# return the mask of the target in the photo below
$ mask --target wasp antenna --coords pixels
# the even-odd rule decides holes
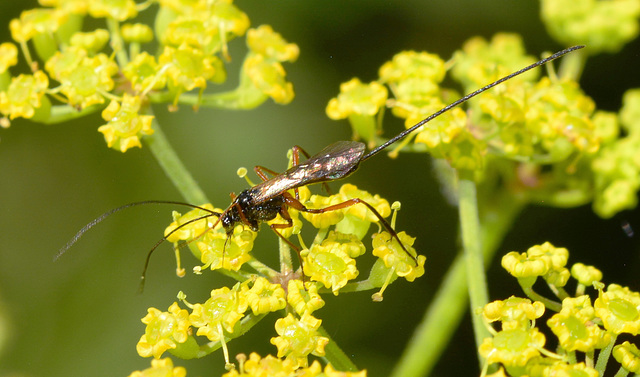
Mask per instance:
[[[69,249],[89,230],[110,216],[125,209],[141,205],[158,204],[180,205],[202,210],[215,214],[215,212],[203,207],[182,202],[157,200],[149,200],[147,201],[135,202],[124,205],[113,209],[104,213],[86,225],[71,238],[63,247],[59,249],[58,253],[54,256],[53,260],[56,261]]]
[[[211,213],[208,215],[202,216],[188,221],[180,225],[173,229],[167,234],[160,239],[150,250],[147,255],[144,266],[141,276],[141,280],[139,288],[139,293],[143,293],[146,278],[146,274],[150,260],[151,256],[156,249],[173,234],[177,231],[188,225],[201,220],[214,216],[218,217],[218,219],[212,228],[216,226],[220,220],[222,213],[211,211],[205,208],[197,207]],[[187,243],[183,243],[186,245]]]
[[[390,145],[404,138],[417,129],[433,119],[455,107],[480,94],[502,83],[515,77],[532,69],[545,64],[576,50],[584,48],[584,45],[578,45],[560,51],[526,67],[521,69],[506,76],[473,92],[468,94],[427,117],[410,128],[405,130],[363,156],[360,160],[361,162],[375,155],[383,150]]]

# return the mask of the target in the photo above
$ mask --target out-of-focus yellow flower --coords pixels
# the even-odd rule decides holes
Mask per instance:
[[[71,45],[93,53],[101,50],[106,44],[109,41],[110,35],[108,31],[104,29],[98,29],[88,32],[77,32],[73,34],[70,41]]]
[[[273,60],[281,62],[286,61],[293,62],[299,57],[299,47],[293,43],[289,43],[278,33],[274,32],[271,26],[267,25],[262,25],[257,28],[248,30],[246,39],[247,41],[247,46],[255,53],[261,55],[270,60]]]
[[[19,19],[14,19],[10,22],[9,26],[13,39],[17,42],[26,42],[39,34],[46,34],[53,35],[66,20],[66,14],[58,9],[36,8],[22,12]]]
[[[434,83],[438,83],[442,81],[446,73],[444,61],[437,55],[424,52],[408,51],[403,51],[393,56],[392,60],[385,63],[379,68],[379,75],[381,82],[388,83],[397,83],[402,82],[410,78],[417,78],[426,79]]]
[[[111,18],[120,21],[124,21],[136,17],[138,13],[135,2],[132,0],[120,0],[116,1],[108,0],[93,0],[87,4],[89,4],[88,11],[91,16],[95,18]]]
[[[12,43],[7,42],[0,44],[0,74],[5,72],[11,67],[17,64],[18,60],[17,61],[18,48]]]
[[[602,272],[594,266],[587,266],[581,263],[575,263],[571,268],[571,276],[575,279],[581,284],[585,286],[591,286],[594,282],[598,282],[602,280]]]
[[[108,123],[98,128],[99,132],[103,133],[108,146],[117,150],[124,152],[133,147],[141,147],[140,138],[143,135],[149,135],[153,133],[152,124],[153,116],[149,115],[140,115],[141,101],[140,97],[136,96],[132,96],[125,93],[121,104],[114,99],[102,113],[103,117]]]
[[[244,72],[256,88],[273,99],[275,103],[283,104],[287,104],[293,100],[294,94],[292,83],[286,81],[286,72],[280,63],[275,61],[269,62],[263,55],[255,54],[250,54],[245,60],[243,67]]]
[[[124,41],[132,43],[146,43],[152,41],[154,37],[153,31],[148,25],[140,23],[133,24],[124,24],[121,29],[122,36]]]
[[[159,69],[158,63],[154,57],[145,52],[141,52],[122,69],[124,76],[131,82],[132,88],[138,92],[149,89],[160,90],[166,85],[166,77]]]
[[[37,71],[32,75],[26,75],[22,74],[17,77],[13,78],[7,90],[0,92],[0,112],[13,120],[17,117],[32,118],[38,109],[42,107],[45,102],[50,104],[45,96],[49,82],[47,76],[41,71]]]
[[[336,98],[332,98],[327,105],[326,112],[329,118],[336,120],[346,118],[353,114],[368,116],[374,116],[384,105],[388,95],[387,89],[379,83],[374,81],[368,84],[363,84],[358,78],[353,79],[340,85],[340,93]]]

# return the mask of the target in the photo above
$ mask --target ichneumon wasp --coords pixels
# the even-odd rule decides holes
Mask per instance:
[[[297,197],[297,188],[316,183],[324,183],[344,178],[354,173],[362,162],[372,157],[440,115],[476,96],[512,78],[585,46],[575,46],[563,50],[506,76],[462,97],[454,102],[446,106],[367,153],[365,144],[357,141],[339,141],[331,144],[311,157],[297,145],[293,149],[293,167],[279,174],[260,166],[253,168],[262,182],[235,195],[231,194],[232,202],[224,212],[216,212],[199,206],[173,201],[147,201],[131,203],[108,211],[85,226],[64,246],[60,249],[54,259],[58,258],[63,254],[87,231],[111,215],[124,209],[139,205],[154,204],[166,204],[181,205],[206,211],[208,214],[183,223],[163,237],[148,253],[142,277],[143,281],[152,252],[173,233],[190,224],[213,216],[218,218],[211,230],[220,223],[224,229],[228,240],[237,225],[244,225],[254,231],[258,231],[260,223],[275,219],[278,214],[285,220],[286,224],[275,224],[269,225],[275,233],[295,250],[299,251],[298,247],[294,245],[277,230],[292,227],[293,223],[288,208],[303,212],[318,214],[341,209],[362,203],[376,216],[384,228],[400,245],[403,250],[417,266],[417,258],[407,250],[391,226],[372,205],[361,199],[356,198],[323,208],[317,209],[307,208]],[[307,160],[300,163],[300,153],[304,154]],[[288,192],[295,189],[295,196]],[[270,179],[267,174],[274,175]]]

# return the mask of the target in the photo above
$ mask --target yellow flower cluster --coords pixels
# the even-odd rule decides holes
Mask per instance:
[[[0,46],[0,113],[5,117],[0,124],[8,128],[9,120],[21,117],[47,123],[54,123],[102,110],[103,119],[108,122],[99,128],[110,148],[123,152],[133,147],[141,147],[141,138],[153,134],[150,102],[171,103],[170,109],[176,109],[178,103],[249,110],[271,97],[276,103],[287,104],[294,98],[293,85],[285,79],[286,73],[281,63],[295,61],[299,53],[298,46],[287,42],[267,24],[251,30],[248,16],[230,0],[218,1],[199,0],[187,2],[176,0],[159,1],[154,30],[144,23],[130,23],[143,11],[151,8],[148,3],[137,3],[132,0],[63,1],[41,0],[42,7],[26,11],[10,23],[11,36],[19,45],[32,72],[12,77],[7,69],[17,64],[17,48],[8,42]],[[231,61],[228,45],[231,41],[246,34],[249,51],[244,61],[237,89],[227,92],[203,95],[209,84],[221,84],[227,80],[224,61]],[[82,31],[83,20],[88,17],[104,20],[106,28]],[[158,41],[158,51],[142,51],[143,44]],[[32,43],[40,63],[32,56],[28,43]],[[198,89],[197,96],[187,93]],[[47,72],[39,69],[43,64]]]
[[[530,376],[575,375],[595,377],[605,375],[604,369],[611,355],[621,364],[621,372],[638,372],[640,368],[640,353],[636,346],[626,341],[615,346],[618,335],[624,334],[637,335],[640,331],[640,293],[612,283],[604,291],[604,284],[600,282],[603,274],[593,267],[578,263],[571,268],[571,274],[578,282],[575,296],[571,296],[563,289],[566,279],[559,286],[557,279],[548,279],[549,275],[564,269],[569,254],[565,248],[556,248],[548,242],[542,245],[533,246],[525,254],[509,253],[503,259],[503,267],[519,280],[525,292],[533,301],[524,298],[514,297],[490,303],[484,307],[482,314],[487,324],[494,322],[502,325],[499,331],[488,325],[492,336],[485,339],[478,350],[486,361],[484,374],[490,364],[499,364],[503,367],[497,375],[526,375]],[[555,311],[545,323],[558,340],[555,354],[545,348],[546,338],[536,324],[536,319],[541,318],[547,309]],[[551,289],[561,301],[561,304],[532,291],[533,282],[521,282],[542,275]],[[598,289],[598,295],[594,302],[584,291],[589,285]],[[584,362],[578,362],[577,352],[583,353]]]

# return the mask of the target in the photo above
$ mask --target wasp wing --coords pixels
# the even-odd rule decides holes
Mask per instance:
[[[363,143],[354,141],[339,141],[329,145],[316,154],[312,156],[307,160],[270,179],[255,186],[250,189],[251,197],[254,203],[260,203],[265,201],[290,189],[316,183],[335,180],[343,178],[351,174],[357,169],[365,150],[365,146]]]

